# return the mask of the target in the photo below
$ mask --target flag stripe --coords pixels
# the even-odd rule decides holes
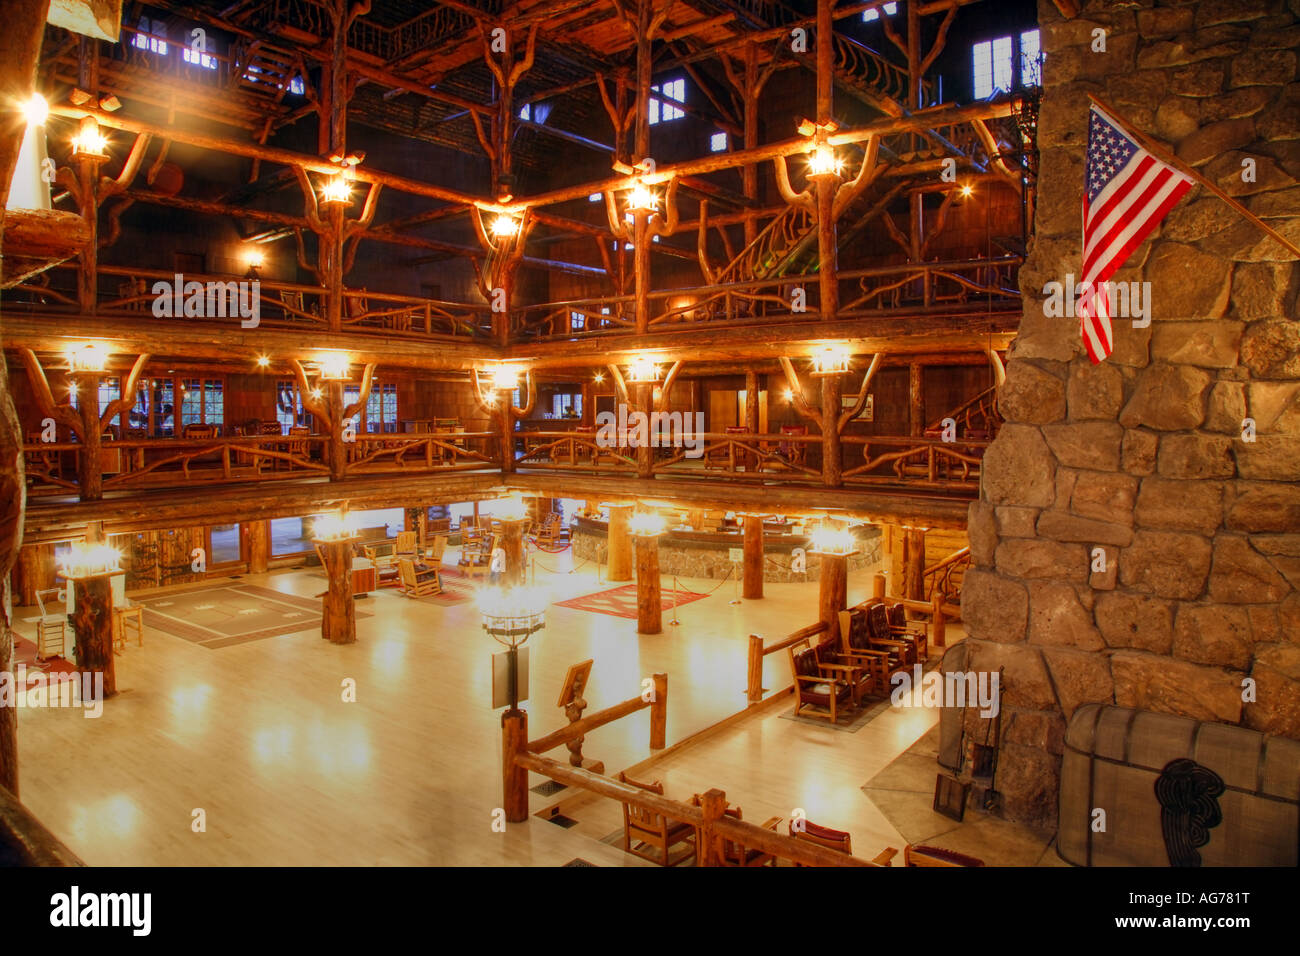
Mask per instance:
[[[1114,274],[1131,253],[1189,188],[1186,183],[1163,175],[1149,187],[1150,199],[1144,193],[1140,209],[1132,220],[1115,228],[1111,233],[1097,241],[1093,250],[1085,249],[1084,278],[1096,281],[1103,280]],[[1098,262],[1108,263],[1112,267],[1103,275]]]

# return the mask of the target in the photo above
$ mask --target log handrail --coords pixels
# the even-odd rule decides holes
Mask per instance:
[[[750,633],[749,638],[747,665],[747,703],[752,705],[762,701],[762,666],[764,657],[790,647],[808,638],[824,632],[828,629],[828,624],[823,620],[799,629],[787,637],[770,645],[766,645],[762,636]]]
[[[37,866],[85,866],[84,862],[35,817],[7,788],[0,786],[0,865]]]

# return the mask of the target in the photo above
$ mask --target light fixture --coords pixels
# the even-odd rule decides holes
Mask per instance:
[[[838,176],[843,162],[837,158],[833,147],[825,143],[818,143],[812,149],[808,163],[808,173],[809,177]]]
[[[351,204],[351,186],[344,173],[340,171],[327,178],[320,189],[320,200],[321,204],[347,205]]]
[[[498,238],[514,238],[520,231],[520,222],[512,216],[502,213],[493,220],[490,229],[492,236]]]
[[[629,518],[628,525],[629,533],[645,537],[653,537],[664,533],[666,529],[666,522],[658,512],[637,512]]]
[[[107,159],[107,150],[108,141],[100,130],[97,122],[93,116],[88,116],[83,119],[78,132],[74,137],[72,142],[74,155],[97,160]]]
[[[77,372],[102,372],[105,367],[108,353],[103,346],[95,343],[87,343],[77,348],[71,349],[66,353],[70,371]]]
[[[348,381],[350,366],[348,354],[340,352],[338,353],[326,353],[318,362],[321,381]]]
[[[836,528],[823,524],[810,535],[810,552],[818,554],[836,556],[848,556],[857,553],[856,541],[848,528]]]
[[[787,387],[783,391],[782,395],[783,399],[786,403],[793,402],[794,394],[791,388]]]
[[[516,494],[495,500],[489,507],[490,515],[500,521],[524,521],[529,517],[526,505],[520,495]]]
[[[969,198],[973,192],[972,187],[968,182],[960,187],[960,195],[964,198]]]
[[[359,519],[355,514],[343,511],[316,516],[312,528],[313,540],[325,542],[333,542],[344,541],[357,537],[360,529]]]
[[[642,355],[633,360],[628,369],[628,380],[633,383],[643,384],[657,382],[659,378],[659,368],[649,356]]]
[[[842,374],[847,372],[852,354],[848,346],[836,342],[828,345],[821,351],[813,355],[813,376],[826,376]]]
[[[492,389],[503,392],[512,392],[520,387],[519,380],[524,371],[521,366],[505,363],[494,365],[488,370],[490,377]]]
[[[634,212],[654,212],[658,207],[658,198],[653,190],[642,181],[637,180],[627,195],[626,204],[628,210]]]
[[[311,394],[313,398],[318,400],[322,398],[323,394],[322,389],[318,387],[316,387],[311,390]]]
[[[43,96],[38,93],[34,93],[23,105],[23,112],[28,125],[38,126],[44,124],[49,114],[49,105]]]
[[[597,384],[603,384],[605,378],[604,373],[599,371],[594,374],[593,381]]]
[[[58,559],[59,574],[68,579],[77,579],[117,573],[121,571],[120,564],[121,553],[116,549],[106,544],[91,544],[83,541],[73,543],[68,551],[62,553]]]
[[[257,358],[256,363],[259,368],[265,368],[269,367],[270,361],[269,356],[265,355],[261,355]]]
[[[247,247],[243,253],[243,259],[246,265],[250,269],[260,269],[264,266],[265,260],[264,252],[260,248],[254,247]]]

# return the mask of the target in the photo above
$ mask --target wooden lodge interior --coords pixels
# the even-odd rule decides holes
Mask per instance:
[[[983,456],[1002,424],[996,396],[1023,310],[1019,272],[1034,237],[1040,20],[1033,0],[150,0],[13,0],[0,50],[0,95],[40,93],[49,109],[40,126],[5,107],[0,168],[13,170],[3,237],[2,346],[22,468],[11,484],[11,631],[0,647],[0,668],[50,679],[76,668],[104,675],[103,716],[52,707],[0,707],[0,810],[26,862],[114,865],[1060,865],[1050,832],[999,817],[987,758],[962,819],[935,794],[955,752],[997,742],[997,719],[973,720],[956,743],[940,733],[939,707],[890,704],[896,676],[929,674],[965,637],[960,597]]]

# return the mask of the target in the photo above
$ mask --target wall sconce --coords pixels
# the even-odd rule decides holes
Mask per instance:
[[[833,147],[825,143],[818,143],[812,149],[808,163],[808,174],[810,178],[825,177],[838,177],[843,163],[836,155]]]
[[[656,512],[638,512],[629,517],[628,528],[630,534],[646,537],[653,537],[663,534],[667,528],[664,518]]]
[[[627,194],[626,201],[626,208],[632,212],[644,212],[648,213],[656,211],[658,207],[658,198],[654,191],[641,180],[638,180]]]
[[[493,238],[508,239],[516,237],[520,230],[520,221],[509,214],[501,213],[493,220],[490,229]]]
[[[359,520],[356,515],[345,511],[340,511],[333,513],[320,515],[315,518],[312,528],[313,539],[322,542],[335,542],[349,540],[358,536],[360,528]]]
[[[969,198],[973,192],[972,186],[967,182],[960,187],[960,195],[964,198]]]
[[[74,155],[96,160],[103,160],[108,158],[106,150],[109,142],[100,130],[97,122],[93,116],[88,116],[83,118],[78,132],[74,137],[72,141]]]
[[[489,508],[491,516],[501,521],[520,521],[527,520],[529,516],[526,504],[520,495],[515,494],[494,501]]]
[[[823,350],[812,357],[814,376],[826,376],[842,374],[848,372],[852,353],[847,346],[840,344],[832,344],[826,346]]]
[[[260,355],[256,361],[257,367],[264,369],[269,367],[270,361],[269,356],[265,355]]]
[[[318,362],[321,381],[345,381],[349,380],[350,365],[349,356],[345,353],[330,353],[322,357]]]
[[[78,348],[68,350],[67,357],[70,372],[102,372],[105,368],[108,354],[106,349],[101,345],[93,343],[87,343]]]
[[[593,376],[593,380],[595,384],[603,384],[605,378],[604,373],[597,371]]]
[[[313,398],[318,400],[322,398],[323,393],[322,388],[316,387],[311,390],[311,394]]]
[[[823,524],[812,533],[809,550],[816,554],[845,557],[858,553],[856,540],[848,528],[834,528]]]
[[[351,186],[343,170],[327,178],[320,189],[320,203],[324,205],[338,205],[345,206],[351,204]]]
[[[89,544],[85,542],[74,542],[68,551],[63,553],[58,560],[59,573],[66,579],[75,580],[120,573],[120,551],[106,544]]]
[[[510,364],[498,364],[488,370],[492,389],[501,392],[512,392],[520,387],[520,378],[523,373],[522,366]]]
[[[257,277],[257,270],[263,268],[265,261],[265,257],[264,253],[260,248],[254,247],[248,247],[243,252],[242,257],[250,275]]]
[[[660,378],[660,369],[648,356],[638,356],[628,368],[628,381],[637,384],[657,383]]]

